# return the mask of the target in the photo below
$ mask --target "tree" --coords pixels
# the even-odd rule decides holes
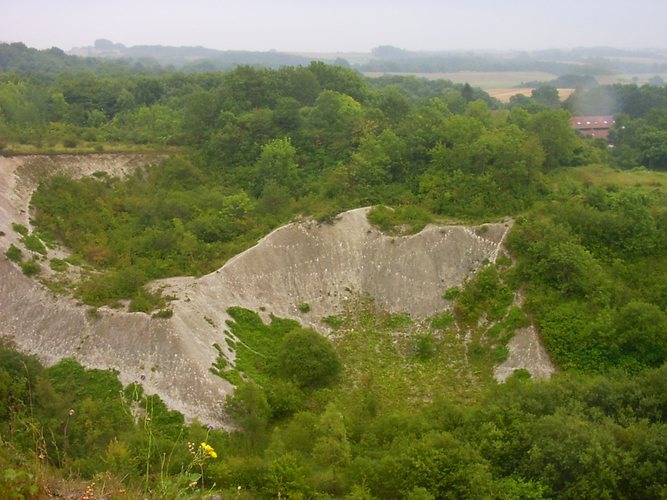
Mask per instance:
[[[326,90],[319,95],[313,108],[307,108],[305,136],[311,141],[309,145],[317,154],[326,153],[326,160],[333,162],[349,157],[353,145],[357,143],[362,131],[363,117],[363,110],[361,105],[350,96],[330,90]]]
[[[298,167],[296,162],[297,150],[292,144],[290,138],[274,139],[263,146],[258,160],[255,166],[257,174],[255,192],[258,197],[263,192],[264,188],[268,181],[272,181],[276,184],[285,188],[292,193],[298,193],[300,190],[300,185],[301,181],[299,177]]]
[[[337,487],[337,473],[349,464],[351,459],[351,449],[347,438],[347,434],[342,413],[336,409],[332,402],[330,403],[320,418],[318,428],[319,434],[313,446],[313,456],[318,463],[326,467],[330,470],[332,475],[333,487]]]
[[[341,364],[338,356],[329,341],[313,330],[299,328],[286,335],[277,352],[275,363],[275,370],[278,375],[286,379],[294,381],[298,386],[305,388],[321,387],[334,383],[341,369]]]
[[[384,115],[391,124],[395,124],[401,121],[409,112],[411,108],[410,102],[397,86],[388,86],[383,91],[379,98],[378,106],[382,111]]]
[[[613,341],[621,358],[630,358],[630,361],[635,361],[644,366],[659,367],[667,358],[667,315],[656,305],[643,302],[635,301],[629,303],[619,310],[616,317]]]
[[[244,382],[237,387],[233,395],[228,395],[225,401],[225,409],[227,413],[234,421],[245,432],[245,436],[251,449],[255,449],[263,441],[269,420],[271,416],[271,410],[263,390],[257,384],[250,382]]]
[[[560,108],[560,99],[558,91],[555,87],[547,86],[541,86],[531,91],[531,96],[534,100],[540,104],[549,108],[556,109]]]
[[[545,162],[544,163],[546,168],[552,168],[564,165],[569,165],[573,162],[575,148],[578,146],[579,141],[569,122],[570,116],[566,111],[545,110],[531,116],[527,128],[538,137],[546,154]]]

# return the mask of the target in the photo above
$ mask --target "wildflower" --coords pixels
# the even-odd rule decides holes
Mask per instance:
[[[217,454],[213,448],[213,447],[206,443],[207,442],[202,442],[200,445],[201,449],[203,449],[204,453],[211,457],[212,458],[217,458]]]
[[[74,416],[75,412],[75,410],[74,409],[70,409],[68,413],[68,414],[70,417]]]

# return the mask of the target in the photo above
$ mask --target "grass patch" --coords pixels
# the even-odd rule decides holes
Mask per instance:
[[[215,343],[212,345],[218,354],[212,366],[209,370],[214,374],[223,378],[225,378],[224,373],[228,368],[228,363],[222,349],[219,344]]]
[[[5,253],[6,257],[13,262],[18,263],[22,262],[22,252],[19,248],[12,244],[11,244],[7,251]]]
[[[20,263],[21,268],[23,272],[26,276],[32,276],[36,275],[41,272],[41,265],[35,260],[27,260]]]
[[[24,244],[27,249],[45,256],[47,254],[47,250],[42,242],[36,235],[32,234],[33,235],[26,235],[21,238],[21,242]]]
[[[167,319],[172,317],[173,315],[173,310],[171,309],[167,309],[165,308],[153,313],[151,317],[155,319]]]
[[[455,319],[452,313],[448,311],[444,311],[437,314],[431,318],[431,328],[439,330],[444,330],[454,325]]]
[[[23,236],[27,236],[29,233],[29,231],[27,227],[21,224],[17,223],[12,223],[12,226],[13,230]]]
[[[341,316],[341,326],[335,335],[334,344],[345,368],[339,397],[343,400],[356,389],[370,385],[380,407],[384,410],[414,408],[414,404],[420,404],[441,397],[454,401],[467,402],[477,399],[492,382],[492,378],[485,373],[481,375],[470,369],[467,362],[465,344],[454,325],[441,330],[431,329],[429,324],[407,323],[402,315],[394,315],[382,310],[369,297],[362,297],[348,302],[347,308]],[[400,323],[405,330],[397,332],[394,327]]]
[[[546,176],[552,190],[567,197],[577,193],[590,186],[625,188],[645,192],[658,192],[662,194],[667,193],[667,172],[652,170],[641,167],[625,170],[616,169],[606,165],[597,164],[573,168],[569,167],[564,167],[553,170]]]
[[[233,372],[242,372],[246,377],[263,386],[270,380],[267,374],[270,361],[278,350],[285,335],[300,326],[297,321],[278,318],[272,315],[270,324],[264,324],[258,314],[250,310],[238,307],[232,307],[226,310],[232,318],[227,324],[231,332],[238,340],[235,345],[236,353],[236,364],[235,369],[222,371],[219,375],[233,383],[239,376]]]
[[[343,321],[340,317],[333,315],[332,315],[321,318],[321,322],[326,325],[333,329],[336,329],[342,326],[343,322]]]
[[[57,272],[64,272],[66,271],[68,266],[67,262],[61,259],[56,258],[52,258],[49,262],[51,269]]]
[[[394,209],[381,205],[372,208],[368,213],[367,217],[369,222],[387,234],[396,235],[404,235],[415,234],[419,232],[429,223],[433,221],[433,216],[425,209],[421,207],[413,205],[401,206]]]

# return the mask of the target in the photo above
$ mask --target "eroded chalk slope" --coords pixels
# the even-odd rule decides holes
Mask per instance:
[[[511,223],[496,223],[475,227],[430,225],[418,234],[402,237],[384,235],[368,223],[365,208],[342,213],[331,225],[306,220],[279,228],[211,274],[198,278],[187,277],[162,280],[153,285],[176,297],[171,319],[152,319],[146,314],[104,310],[100,317],[90,317],[86,308],[65,297],[55,297],[34,280],[24,276],[14,264],[0,257],[0,335],[10,337],[21,350],[37,354],[49,364],[69,355],[89,367],[117,369],[123,382],[141,381],[148,392],[157,392],[171,407],[205,422],[222,422],[222,402],[233,387],[208,371],[217,356],[213,343],[222,346],[230,360],[234,356],[225,346],[226,309],[234,305],[298,320],[323,332],[322,317],[341,313],[348,298],[368,293],[388,311],[406,312],[415,317],[427,317],[444,308],[443,291],[459,285],[487,261],[493,262],[499,254]],[[1,253],[19,239],[11,228],[12,221],[29,225],[28,202],[39,178],[59,172],[78,177],[102,170],[119,176],[152,159],[130,156],[96,155],[81,157],[42,157],[0,158],[0,230],[6,234],[0,238]],[[311,306],[308,314],[299,312],[299,303]]]

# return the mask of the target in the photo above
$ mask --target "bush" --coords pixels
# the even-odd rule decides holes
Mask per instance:
[[[68,264],[63,260],[61,259],[56,258],[52,258],[49,262],[51,269],[57,272],[65,272],[67,269]]]
[[[341,369],[341,364],[337,354],[328,340],[311,329],[298,329],[285,336],[276,356],[275,368],[279,376],[292,381],[302,388],[325,386],[334,382]]]
[[[161,310],[157,312],[152,315],[152,318],[163,319],[167,319],[172,317],[173,315],[173,310],[171,309],[161,309]]]
[[[41,271],[41,267],[39,263],[34,260],[29,260],[21,263],[20,265],[24,274],[28,276],[32,276],[37,274]]]
[[[38,237],[34,235],[27,235],[20,239],[27,249],[38,253],[42,255],[46,255],[47,251],[44,245]]]
[[[413,234],[422,230],[433,218],[431,214],[425,209],[421,207],[413,205],[407,205],[393,209],[380,205],[372,208],[369,212],[367,217],[369,222],[384,232],[406,234]]]
[[[10,260],[16,263],[20,263],[22,259],[22,252],[19,248],[12,244],[11,244],[7,251],[5,253],[6,257]]]
[[[26,226],[23,225],[18,223],[12,223],[12,229],[23,236],[27,236],[29,232]]]
[[[140,289],[135,295],[132,300],[129,306],[129,312],[142,312],[147,313],[154,309],[159,299],[156,295],[146,291],[144,289]]]
[[[66,148],[75,148],[78,144],[78,138],[74,135],[69,135],[64,138],[63,139],[63,146]]]
[[[415,354],[417,358],[421,361],[427,361],[435,356],[437,352],[437,349],[435,344],[433,335],[430,333],[420,333],[415,336]]]
[[[272,412],[273,419],[280,419],[288,417],[303,409],[304,403],[304,394],[296,385],[289,381],[275,380],[268,383],[266,389],[266,397]]]
[[[451,312],[445,311],[434,316],[431,320],[431,328],[443,330],[454,324],[455,319]]]
[[[369,212],[367,217],[369,222],[377,227],[384,232],[388,232],[393,228],[394,224],[393,215],[393,211],[387,207],[383,206],[374,206]]]
[[[0,496],[3,498],[14,498],[18,499],[27,498],[35,498],[39,490],[35,479],[33,475],[25,471],[16,471],[13,469],[9,468],[4,470],[0,476]]]

